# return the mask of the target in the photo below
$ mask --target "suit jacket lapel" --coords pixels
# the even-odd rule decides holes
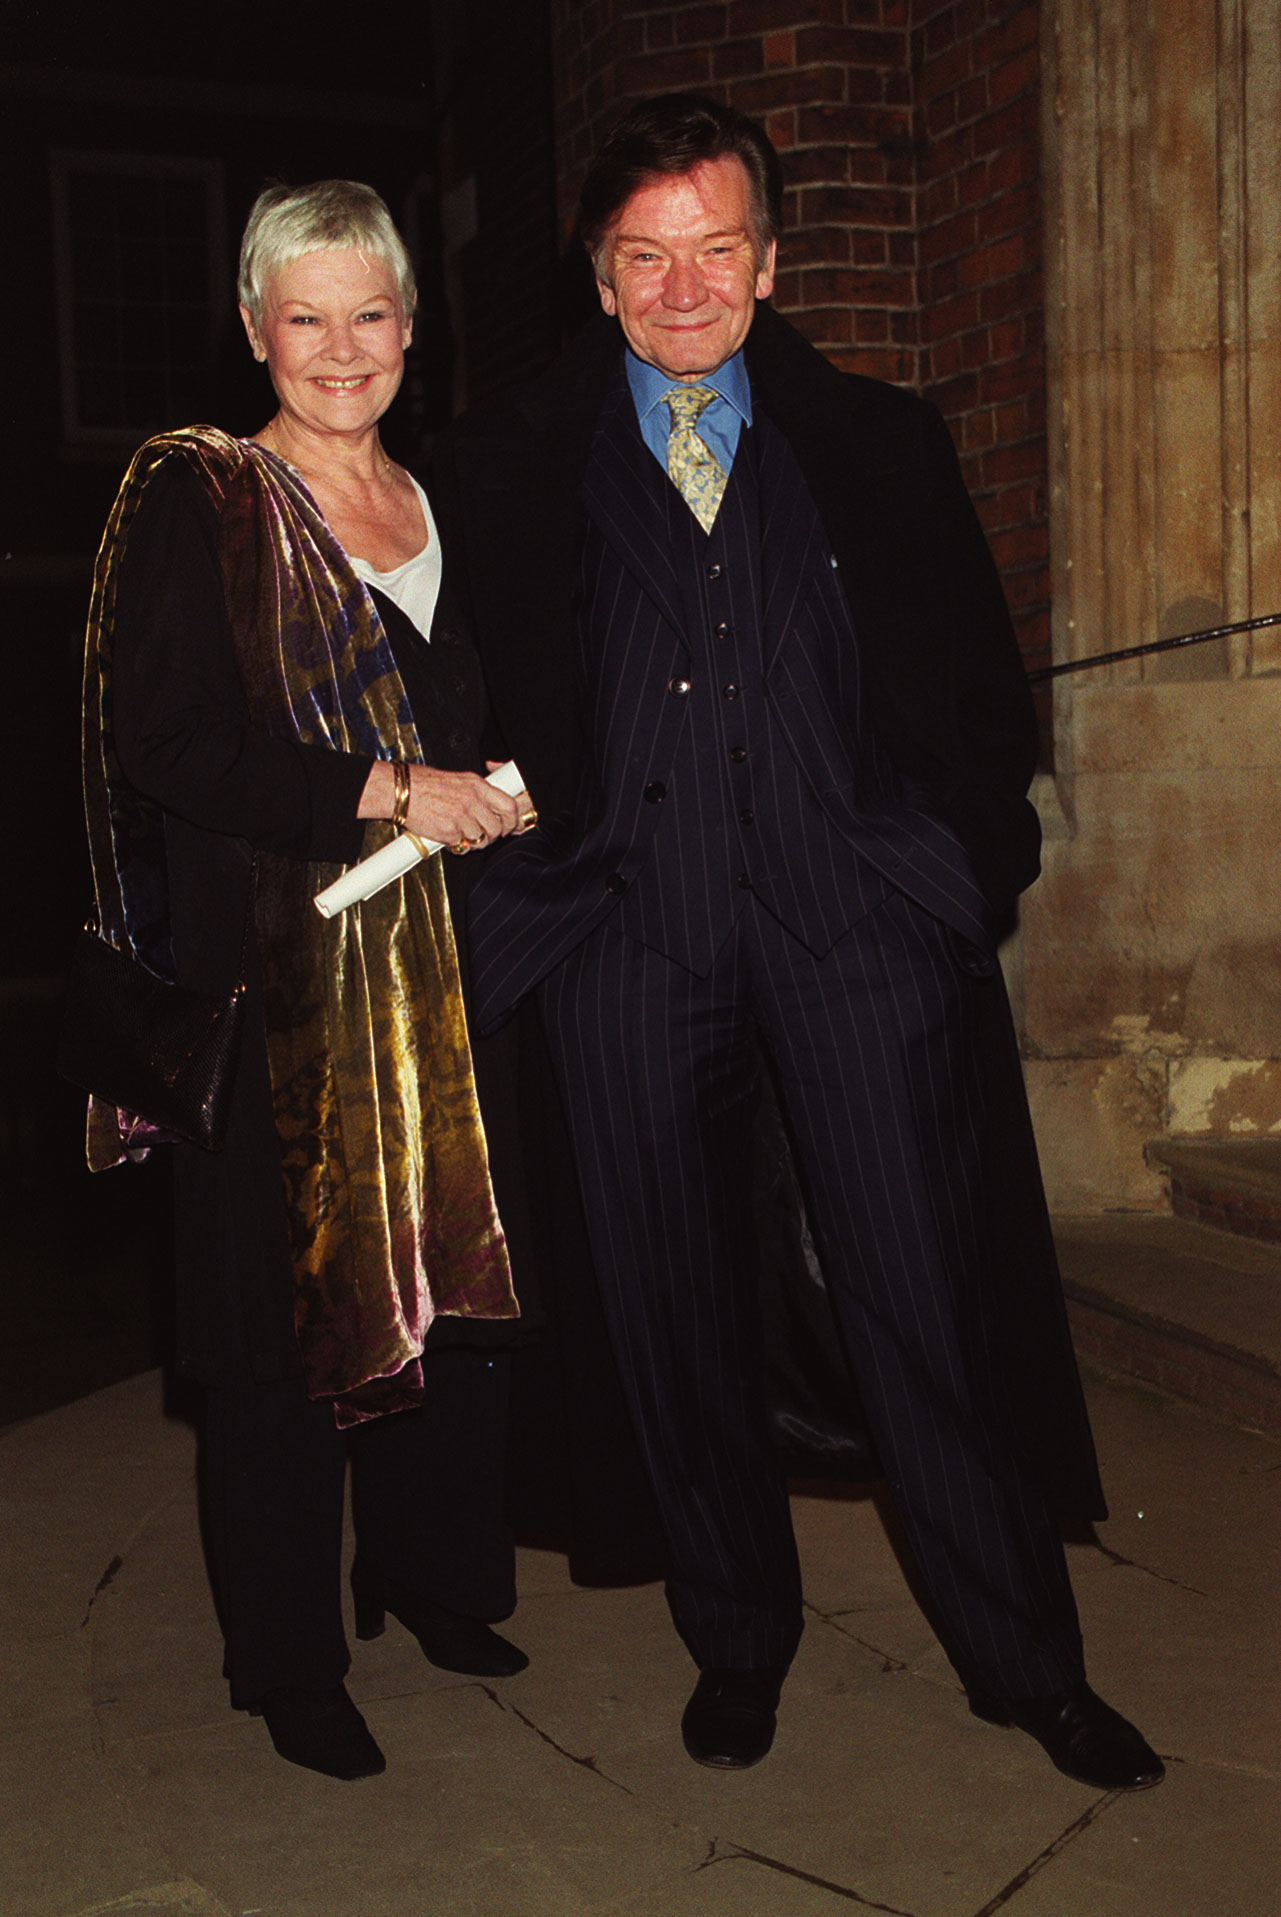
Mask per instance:
[[[582,507],[672,627],[679,632],[684,626],[683,598],[673,552],[666,482],[658,485],[655,459],[642,439],[625,372],[621,365],[602,406],[581,492]]]

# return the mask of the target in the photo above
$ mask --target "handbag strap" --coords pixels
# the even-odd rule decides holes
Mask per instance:
[[[238,985],[242,987],[245,983],[246,961],[250,929],[254,915],[258,854],[254,848],[251,858],[247,899],[242,933],[241,948],[238,964]]]

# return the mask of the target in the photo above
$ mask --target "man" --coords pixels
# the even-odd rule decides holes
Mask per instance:
[[[530,389],[464,419],[441,456],[446,529],[465,568],[497,720],[540,808],[540,831],[499,848],[478,883],[473,925],[478,1018],[491,1025],[536,988],[572,1128],[607,1320],[669,1541],[672,1615],[702,1674],[681,1722],[687,1750],[702,1763],[741,1768],[769,1750],[781,1684],[801,1632],[801,1589],[784,1482],[768,1440],[752,1255],[748,1149],[762,1053],[786,1114],[849,1363],[942,1639],[979,1716],[1029,1730],[1066,1772],[1104,1789],[1155,1784],[1163,1767],[1136,1730],[1089,1691],[1053,1505],[1093,1517],[1103,1512],[994,945],[1038,863],[1038,824],[1025,796],[1036,755],[1029,696],[998,583],[940,417],[910,394],[836,372],[769,308],[782,186],[774,149],[752,122],[704,99],[670,95],[629,112],[591,166],[580,213],[605,315]]]

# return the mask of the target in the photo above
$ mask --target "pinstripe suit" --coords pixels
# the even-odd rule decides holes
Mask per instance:
[[[671,1598],[678,1627],[702,1666],[787,1663],[800,1630],[799,1586],[782,1482],[766,1441],[744,1178],[758,1054],[768,1055],[794,1136],[829,1286],[853,1370],[947,1649],[970,1686],[1015,1696],[1054,1692],[1081,1676],[1075,1613],[1041,1478],[1087,1509],[1099,1501],[993,953],[993,930],[1028,870],[1029,823],[1017,788],[1027,716],[998,590],[929,415],[904,396],[870,395],[883,478],[897,464],[944,584],[925,589],[900,548],[874,552],[832,491],[819,418],[838,377],[762,310],[747,343],[761,426],[739,458],[707,548],[628,419],[617,346],[598,334],[568,365],[588,401],[542,430],[543,532],[532,618],[557,623],[538,665],[560,688],[576,643],[577,704],[553,723],[573,777],[533,738],[527,657],[513,667],[492,589],[499,442],[505,479],[527,464],[537,406],[466,425],[444,461],[498,714],[549,822],[536,843],[514,842],[492,861],[476,895],[473,934],[480,1013],[494,1019],[537,986],[571,1114],[605,1307],[673,1551]],[[1047,1360],[1037,1407],[1010,1360],[1011,1340]],[[905,614],[895,660],[882,636],[896,575]],[[1020,1162],[1018,1192],[996,1188],[996,1140]],[[935,678],[913,688],[932,646]]]

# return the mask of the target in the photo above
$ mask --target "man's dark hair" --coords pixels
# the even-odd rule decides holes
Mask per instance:
[[[602,250],[611,225],[633,193],[663,176],[686,174],[701,164],[735,156],[744,165],[750,183],[754,236],[761,259],[781,227],[783,182],[779,158],[763,129],[745,115],[701,95],[677,93],[660,96],[634,106],[610,132],[590,166],[580,196],[579,233],[599,273],[603,263]]]

